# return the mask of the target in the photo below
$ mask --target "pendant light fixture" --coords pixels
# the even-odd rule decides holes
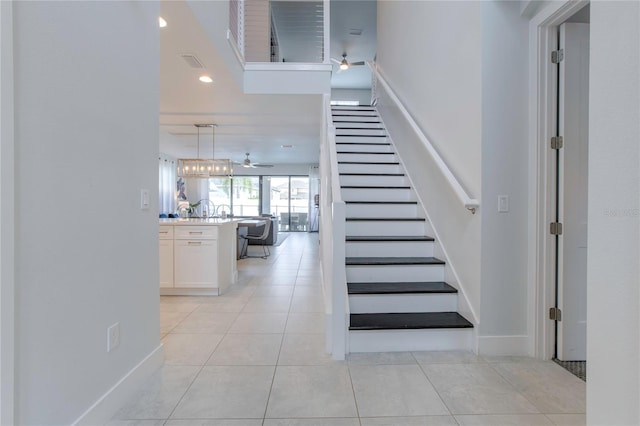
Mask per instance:
[[[214,154],[215,128],[218,126],[215,124],[195,124],[197,131],[197,158],[189,159],[177,159],[177,177],[188,178],[230,177],[233,173],[233,167],[230,159],[215,159]],[[200,128],[211,128],[212,132],[212,155],[210,159],[200,159]]]

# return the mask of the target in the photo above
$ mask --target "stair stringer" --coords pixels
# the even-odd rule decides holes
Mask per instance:
[[[434,256],[445,261],[444,270],[444,278],[447,283],[458,290],[458,312],[470,321],[475,326],[471,329],[472,337],[471,348],[476,354],[478,351],[478,342],[477,333],[479,322],[479,318],[469,301],[463,284],[459,278],[454,265],[443,244],[442,239],[434,226],[425,203],[420,195],[419,191],[415,190],[417,187],[412,177],[411,171],[407,168],[388,128],[378,110],[378,115],[381,122],[387,133],[387,140],[391,143],[393,147],[401,167],[404,171],[405,177],[409,182],[418,203],[418,209],[424,213],[426,219],[425,228],[435,239],[434,244]]]

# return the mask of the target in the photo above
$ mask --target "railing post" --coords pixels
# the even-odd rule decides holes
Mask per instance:
[[[242,58],[246,58],[245,53],[245,24],[244,26],[245,20],[245,0],[238,0],[238,12],[237,10],[238,18],[237,27],[238,35],[237,46]]]
[[[330,0],[323,0],[323,55],[323,63],[327,64],[331,64],[330,55]]]

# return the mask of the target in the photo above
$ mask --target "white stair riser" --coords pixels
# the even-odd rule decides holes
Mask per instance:
[[[358,242],[346,241],[346,256],[351,257],[386,257],[390,256],[405,257],[429,257],[434,256],[433,242],[424,241],[416,242]]]
[[[414,218],[418,217],[418,209],[416,204],[346,204],[346,217],[371,218],[384,218],[388,217],[405,218]],[[370,200],[362,200],[366,202]]]
[[[444,281],[444,265],[346,265],[346,276],[348,282],[393,282],[406,281],[410,282],[415,281]]]
[[[406,176],[395,176],[357,175],[340,175],[340,184],[343,186],[408,186],[409,184]]]
[[[375,111],[375,106],[369,105],[331,105],[331,110],[335,112],[336,111],[354,110],[363,111]]]
[[[402,173],[401,168],[399,164],[388,165],[384,164],[338,164],[339,173]]]
[[[360,352],[385,352],[428,351],[463,350],[472,351],[473,329],[421,329],[419,330],[395,330],[349,331],[349,352],[353,353]]]
[[[353,122],[349,121],[345,121],[341,122],[334,121],[334,125],[338,130],[338,128],[342,129],[346,128],[353,129],[358,129],[362,128],[371,129],[385,129],[381,123],[371,122]]]
[[[392,153],[393,151],[391,145],[381,144],[378,143],[374,144],[366,144],[362,145],[358,144],[346,144],[337,144],[336,149],[339,153],[340,151],[361,152],[377,152]]]
[[[442,293],[440,294],[383,294],[361,295],[350,295],[349,299],[350,313],[390,313],[413,312],[453,312],[457,311],[457,293]]]
[[[373,200],[380,201],[415,201],[415,197],[414,192],[410,189],[379,188],[342,188],[341,192],[343,200],[348,201],[369,201]]]
[[[365,114],[357,115],[344,115],[340,114],[342,115],[337,115],[332,117],[332,121],[336,126],[344,122],[364,122],[362,123],[371,122],[379,122],[380,120],[379,115],[370,115],[368,113],[365,117]]]
[[[406,236],[425,235],[425,223],[421,221],[408,221],[404,222],[398,221],[346,221],[346,235],[351,236]]]
[[[336,142],[341,142],[364,143],[377,144],[382,143],[389,143],[386,137],[379,137],[357,136],[336,136]]]
[[[351,135],[358,135],[362,136],[373,135],[386,135],[386,131],[383,129],[350,129],[352,128],[344,129],[336,128],[336,136]]]
[[[377,163],[398,162],[397,156],[393,153],[370,154],[362,153],[353,154],[337,153],[338,161],[343,161],[373,163]]]
[[[348,117],[359,118],[364,115],[365,116],[371,116],[378,117],[378,113],[374,108],[368,109],[364,109],[348,108],[346,109],[336,109],[332,110],[332,114],[331,114],[333,118],[344,117]]]

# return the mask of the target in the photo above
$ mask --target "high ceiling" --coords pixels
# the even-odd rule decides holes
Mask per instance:
[[[246,95],[231,74],[186,1],[163,1],[161,5],[161,15],[169,24],[160,30],[160,152],[176,157],[196,157],[197,123],[216,123],[215,138],[215,157],[242,161],[248,151],[253,162],[277,164],[309,164],[318,162],[322,104],[321,95]],[[341,51],[331,56],[338,57],[347,49],[351,61],[372,59],[375,47],[375,1],[332,1],[332,28],[331,49]],[[370,87],[370,76],[365,73],[369,69],[365,66],[348,69],[331,79],[335,87],[355,88]],[[200,157],[211,157],[211,130],[200,129]],[[205,68],[195,70],[182,58],[183,54],[195,55]],[[197,78],[203,74],[212,75],[213,84],[201,83]],[[352,8],[360,8],[365,6],[369,9],[364,20],[362,13],[354,14]],[[363,30],[362,36],[348,36],[348,30],[357,28]],[[366,26],[364,21],[371,22],[371,9],[373,13],[373,25]],[[345,15],[351,15],[354,20],[345,19]],[[284,149],[282,145],[294,145]]]

